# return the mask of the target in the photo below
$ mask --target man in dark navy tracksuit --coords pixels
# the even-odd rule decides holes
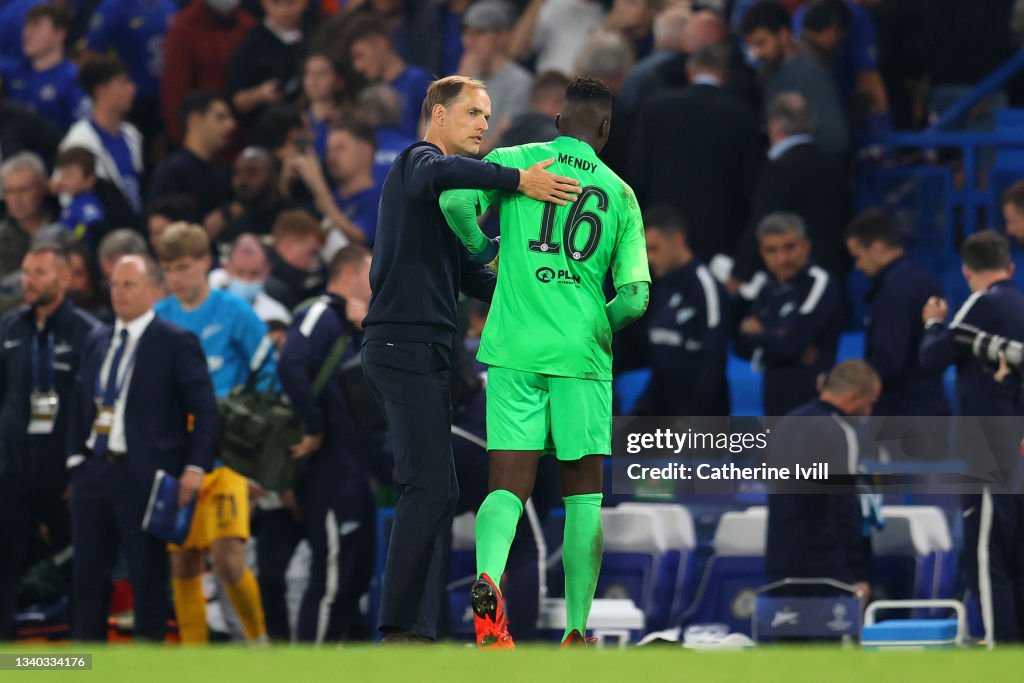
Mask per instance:
[[[649,384],[632,411],[640,415],[669,416],[729,415],[729,394],[726,373],[729,321],[729,302],[724,289],[715,279],[706,265],[699,261],[690,249],[684,220],[679,212],[669,206],[658,206],[646,212],[644,218],[649,263],[656,280],[644,324],[637,327],[646,335],[645,343],[647,360],[652,372]]]
[[[957,370],[957,395],[960,415],[980,416],[974,421],[961,420],[961,431],[968,453],[968,473],[992,484],[984,486],[981,494],[962,495],[964,510],[964,549],[962,561],[970,590],[980,598],[987,639],[1002,642],[1024,641],[1024,489],[1021,484],[1024,467],[1019,453],[1024,432],[1024,391],[1020,371],[1011,372],[954,345],[955,327],[966,325],[1013,340],[1024,341],[1024,296],[1011,280],[1014,270],[1006,237],[987,229],[968,238],[962,248],[963,271],[972,293],[948,325],[944,324],[949,311],[944,300],[930,298],[921,312],[926,327],[919,357],[924,368],[940,372],[953,362]]]
[[[339,382],[330,380],[318,398],[313,395],[312,384],[338,340],[349,340],[340,364],[357,355],[362,336],[359,327],[369,299],[370,252],[364,247],[352,244],[340,250],[330,263],[327,293],[300,310],[291,325],[278,364],[282,387],[303,423],[306,436],[293,449],[293,455],[310,458],[294,490],[312,553],[310,579],[299,610],[297,639],[302,642],[348,639],[359,636],[359,600],[368,590],[372,576],[375,539],[375,507],[367,469],[372,447],[369,435],[357,427]]]
[[[766,548],[766,569],[768,580],[772,582],[787,578],[830,578],[857,586],[866,596],[871,572],[870,540],[866,534],[859,494],[849,492],[821,494],[794,492],[769,494]],[[773,465],[793,467],[795,463],[807,466],[814,462],[828,462],[830,476],[849,474],[851,466],[856,469],[858,450],[854,428],[846,418],[870,415],[881,389],[877,373],[864,361],[845,361],[831,370],[819,396],[790,412],[773,426],[769,446],[769,455]]]
[[[0,322],[0,521],[0,641],[11,639],[16,597],[30,544],[40,521],[47,527],[53,552],[63,550],[71,543],[67,503],[63,498],[68,479],[66,468],[67,444],[67,420],[81,348],[87,335],[99,324],[65,298],[71,275],[66,253],[60,247],[41,245],[32,248],[22,262],[23,287],[28,304],[6,314]],[[32,410],[38,401],[42,410]]]
[[[751,359],[755,367],[764,369],[763,408],[765,415],[783,416],[817,395],[817,377],[834,364],[842,325],[842,310],[838,284],[833,276],[810,261],[811,246],[803,220],[795,214],[775,213],[765,217],[757,227],[757,236],[761,255],[770,276],[761,278],[760,289],[746,317],[742,319],[735,341],[736,352],[742,357]]]
[[[872,278],[866,336],[865,358],[881,375],[884,393],[875,407],[875,414],[883,416],[940,416],[951,414],[942,380],[942,370],[926,369],[920,363],[918,352],[924,332],[920,324],[920,311],[929,297],[942,296],[942,289],[934,277],[914,264],[905,253],[899,228],[884,212],[873,209],[858,215],[847,227],[843,237],[858,269]]]
[[[366,377],[377,396],[387,420],[400,490],[383,579],[379,627],[388,642],[435,639],[444,569],[447,563],[446,538],[459,496],[451,449],[450,366],[456,328],[456,305],[459,292],[488,301],[494,292],[495,274],[473,264],[445,220],[438,203],[440,192],[454,187],[518,191],[538,200],[562,203],[578,194],[577,181],[544,172],[547,162],[522,171],[460,157],[478,153],[491,108],[484,84],[461,77],[447,77],[431,84],[422,108],[427,125],[425,140],[409,147],[397,157],[384,183],[371,271],[372,296],[364,327],[363,361]]]

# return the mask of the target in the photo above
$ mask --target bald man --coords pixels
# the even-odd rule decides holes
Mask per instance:
[[[864,511],[872,509],[872,500],[847,491],[823,494],[798,491],[769,494],[766,551],[767,580],[776,581],[785,578],[830,578],[856,586],[860,595],[867,597],[871,570],[870,524],[866,524]],[[769,446],[774,465],[809,467],[816,462],[827,462],[830,477],[855,472],[859,454],[856,433],[848,418],[870,416],[882,390],[881,378],[867,362],[851,359],[835,366],[823,380],[819,396],[794,410],[773,426]]]
[[[72,638],[79,641],[106,641],[111,574],[120,550],[124,551],[135,598],[135,634],[138,639],[163,642],[169,611],[167,596],[169,569],[166,540],[142,532],[142,523],[155,477],[159,469],[180,479],[179,506],[189,503],[197,496],[204,473],[212,468],[219,418],[205,356],[195,335],[154,317],[153,305],[162,295],[157,265],[146,256],[125,256],[115,265],[111,277],[111,295],[116,324],[99,328],[85,340],[69,421],[70,468],[73,493],[71,516],[74,553]]]

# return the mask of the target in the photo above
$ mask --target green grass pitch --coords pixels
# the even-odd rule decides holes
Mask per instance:
[[[87,680],[142,683],[196,683],[324,681],[362,683],[372,681],[424,683],[489,683],[502,681],[576,683],[616,682],[621,683],[703,683],[761,681],[833,683],[928,682],[985,683],[1018,680],[1024,675],[1024,650],[1004,647],[990,653],[982,649],[909,652],[870,652],[851,647],[764,647],[747,651],[695,652],[676,647],[617,650],[563,650],[545,646],[522,647],[513,652],[483,652],[455,645],[380,648],[375,646],[313,648],[281,646],[259,649],[224,646],[195,649],[125,645],[104,647],[73,645],[61,649],[33,646],[3,647],[0,653],[93,654],[92,672],[0,672],[1,681]]]

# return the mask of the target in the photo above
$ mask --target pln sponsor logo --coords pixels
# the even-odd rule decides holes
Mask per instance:
[[[548,267],[540,267],[535,273],[536,278],[542,283],[546,283],[553,282],[560,285],[568,285],[579,286],[581,282],[581,277],[568,270],[561,269],[557,271]]]

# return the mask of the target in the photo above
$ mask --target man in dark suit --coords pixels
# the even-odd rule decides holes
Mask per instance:
[[[0,622],[0,640],[12,638],[17,593],[28,558],[30,546],[41,522],[47,526],[50,553],[64,552],[70,542],[70,521],[64,496],[67,483],[66,460],[68,410],[83,341],[99,324],[65,297],[72,277],[67,255],[61,247],[46,243],[32,247],[20,267],[26,304],[0,318],[0,521]]]
[[[792,92],[779,94],[769,102],[767,112],[769,139],[768,163],[763,166],[752,197],[750,221],[732,272],[732,290],[740,282],[748,281],[759,266],[755,230],[760,221],[770,213],[785,212],[797,214],[805,221],[813,247],[812,258],[823,268],[841,280],[849,266],[849,259],[843,247],[842,233],[849,215],[850,191],[843,161],[819,148],[812,134],[816,115],[802,96]]]
[[[196,336],[155,317],[151,307],[160,296],[158,267],[145,256],[125,256],[116,264],[111,277],[112,304],[117,318],[114,326],[100,328],[86,339],[70,415],[68,467],[72,468],[72,535],[74,554],[72,637],[77,640],[105,641],[111,575],[119,547],[124,549],[135,598],[135,633],[143,639],[163,641],[167,617],[169,565],[165,541],[140,530],[156,471],[161,470],[180,478],[179,505],[185,505],[198,494],[204,472],[211,469],[218,425],[218,412],[205,357]]]
[[[656,96],[638,114],[633,133],[634,144],[630,175],[640,206],[667,204],[678,209],[690,227],[689,238],[692,249],[702,261],[709,262],[717,253],[733,256],[748,219],[748,200],[753,189],[761,153],[758,120],[742,101],[723,89],[728,71],[729,50],[723,45],[709,45],[698,50],[689,58],[687,66],[691,85],[684,89]]]

